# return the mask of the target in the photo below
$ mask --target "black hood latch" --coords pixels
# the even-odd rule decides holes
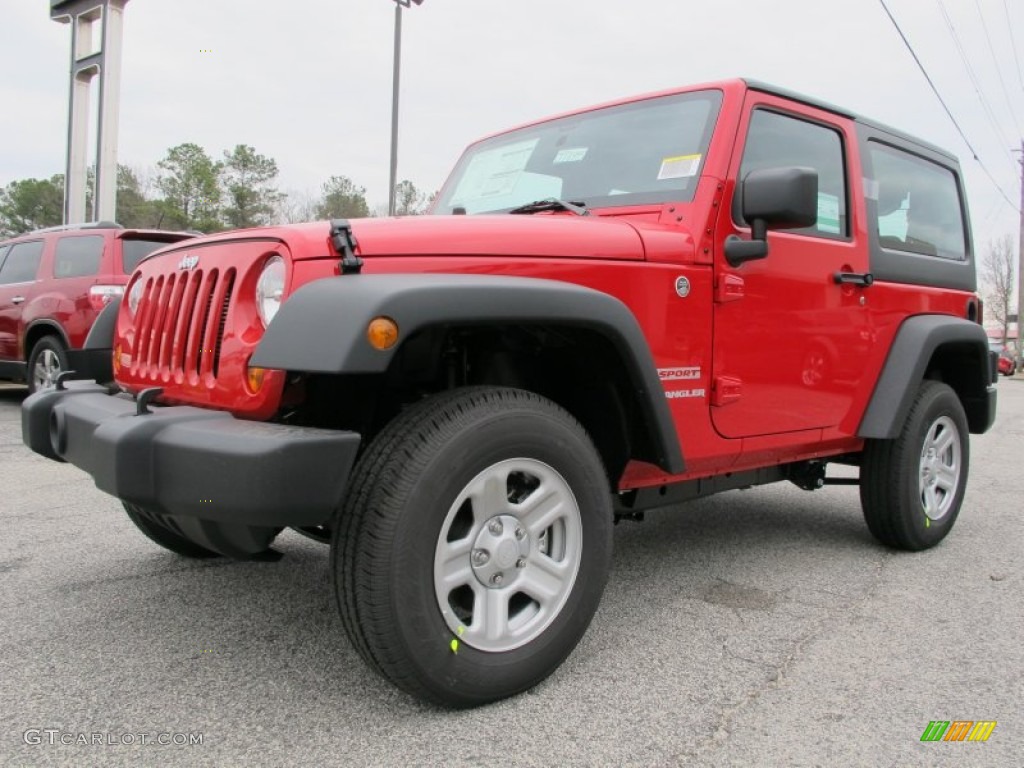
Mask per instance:
[[[364,261],[355,254],[355,249],[359,246],[353,232],[350,222],[346,219],[331,219],[330,224],[330,237],[333,248],[341,258],[341,274],[360,274]]]

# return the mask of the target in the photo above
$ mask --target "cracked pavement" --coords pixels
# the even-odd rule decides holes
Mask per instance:
[[[935,550],[914,554],[892,552],[874,544],[862,520],[856,488],[839,486],[809,493],[787,484],[733,492],[647,515],[647,522],[616,527],[614,569],[598,614],[580,646],[551,678],[525,695],[473,711],[446,712],[423,705],[394,690],[366,668],[345,638],[329,588],[327,549],[288,531],[274,544],[285,556],[278,562],[189,561],[165,552],[138,533],[113,499],[98,491],[83,472],[36,457],[20,444],[20,403],[25,390],[0,386],[0,763],[14,765],[89,765],[802,766],[1019,766],[1024,764],[1024,678],[1021,508],[1024,490],[1019,458],[1024,430],[1024,378],[999,383],[999,419],[990,434],[972,437],[971,478],[962,514],[950,537]],[[25,744],[24,731],[49,727],[72,733],[203,732],[202,746]],[[998,720],[987,743],[920,743],[919,738],[930,720]]]

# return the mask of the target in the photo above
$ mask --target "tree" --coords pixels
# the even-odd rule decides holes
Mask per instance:
[[[129,166],[118,165],[117,182],[116,221],[128,228],[159,228],[162,224],[161,220],[162,208],[160,202],[152,199],[147,193],[148,184],[140,180],[140,174]]]
[[[286,194],[281,194],[274,207],[274,220],[281,223],[299,223],[317,220],[317,212],[321,201],[309,191],[291,191]]]
[[[63,220],[63,208],[64,182],[63,175],[59,174],[47,179],[28,179],[13,181],[0,191],[0,236],[12,236],[44,227],[60,225]]]
[[[276,162],[272,159],[256,153],[253,147],[239,143],[231,152],[225,151],[222,166],[222,179],[226,201],[226,205],[223,211],[224,220],[232,228],[250,227],[269,223],[282,196],[272,184],[278,174]]]
[[[417,215],[421,213],[428,201],[427,195],[420,192],[412,182],[407,180],[403,180],[396,187],[396,215],[400,216]]]
[[[358,187],[348,178],[344,176],[333,176],[322,186],[321,200],[316,209],[316,218],[320,219],[343,218],[360,218],[369,216],[369,208],[365,196],[366,192],[365,188]]]
[[[166,228],[193,229],[212,231],[222,229],[219,219],[221,194],[219,180],[222,166],[211,159],[201,147],[193,143],[185,143],[169,149],[167,156],[157,164],[166,174],[159,176],[156,183],[163,195],[163,201],[159,204],[162,212],[161,225]]]
[[[982,280],[985,286],[985,310],[1001,325],[1002,333],[1001,339],[1005,345],[1007,340],[1010,318],[1014,311],[1013,297],[1015,284],[1015,256],[1011,237],[1006,235],[996,241],[990,242],[988,250],[982,261]]]

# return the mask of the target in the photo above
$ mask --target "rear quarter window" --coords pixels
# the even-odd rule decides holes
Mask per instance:
[[[877,203],[875,224],[879,245],[883,248],[962,262],[967,257],[966,236],[962,206],[956,177],[949,169],[904,151],[876,142],[869,142],[873,174],[873,185]]]
[[[870,270],[877,281],[975,292],[978,288],[970,222],[961,173],[957,159],[945,151],[885,126],[858,119],[857,128],[861,150],[865,213],[870,254]]]
[[[177,241],[166,241],[139,239],[121,239],[122,257],[122,266],[125,274],[131,274],[142,260],[157,249],[171,244]]]
[[[76,237],[62,237],[57,241],[54,259],[53,276],[58,279],[96,275],[99,271],[104,247],[104,236],[78,236]]]

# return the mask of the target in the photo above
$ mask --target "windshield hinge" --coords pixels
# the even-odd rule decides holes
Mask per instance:
[[[363,265],[363,260],[354,254],[358,244],[349,221],[345,219],[331,219],[330,224],[330,237],[333,248],[341,258],[341,274],[359,274]]]

